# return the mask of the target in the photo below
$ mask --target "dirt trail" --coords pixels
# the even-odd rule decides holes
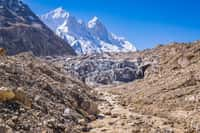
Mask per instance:
[[[122,106],[120,103],[120,95],[112,94],[104,90],[98,90],[100,97],[102,101],[100,105],[99,106],[100,112],[101,110],[100,118],[93,122],[88,125],[91,127],[90,133],[141,133],[153,133],[162,132],[171,133],[175,132],[178,133],[182,131],[179,129],[174,129],[171,123],[169,123],[167,119],[162,118],[153,116],[143,115],[136,113],[132,112],[131,108],[127,106]]]

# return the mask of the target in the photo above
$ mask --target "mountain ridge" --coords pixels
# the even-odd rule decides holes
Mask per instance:
[[[0,0],[0,47],[6,49],[8,55],[14,55],[23,52],[32,51],[35,55],[39,56],[56,55],[75,55],[75,53],[71,46],[66,43],[65,41],[60,38],[43,23],[39,18],[39,17],[34,14],[28,6],[21,1],[17,0]]]
[[[94,53],[113,52],[125,52],[136,51],[136,50],[135,46],[124,38],[120,37],[117,36],[107,30],[105,26],[100,20],[100,19],[95,16],[94,18],[87,23],[81,20],[77,20],[76,17],[72,16],[69,12],[66,11],[61,7],[58,8],[45,14],[41,16],[40,15],[41,20],[59,36],[65,40],[73,47],[77,54],[90,54]]]

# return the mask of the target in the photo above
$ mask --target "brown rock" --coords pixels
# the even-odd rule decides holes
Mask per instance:
[[[15,122],[14,124],[13,120],[9,119],[11,120],[9,120],[6,122],[8,126],[13,127],[11,128],[15,127]]]
[[[4,87],[1,87],[0,90],[0,102],[7,101],[11,100],[15,98],[15,94],[12,89]]]
[[[89,116],[97,113],[97,106],[93,101],[97,98],[90,93],[91,89],[87,86],[81,82],[77,80],[67,76],[59,70],[52,64],[43,59],[34,57],[32,54],[22,53],[15,56],[6,56],[6,60],[0,59],[0,99],[0,120],[2,120],[0,124],[5,124],[10,120],[16,124],[15,127],[13,123],[9,122],[12,127],[13,133],[18,131],[23,132],[33,131],[40,132],[44,129],[48,129],[47,131],[53,132],[56,128],[60,132],[64,132],[67,128],[74,130],[78,120],[81,119],[88,119]],[[85,107],[81,106],[82,101],[88,101]],[[64,110],[68,107],[70,111]],[[9,86],[7,88],[1,86]],[[60,126],[61,125],[67,125],[68,126]],[[12,90],[11,88],[17,88]],[[52,117],[54,119],[52,122]]]
[[[95,115],[99,113],[98,105],[95,103],[91,101],[84,101],[83,103],[82,101],[81,107],[85,110],[90,114],[94,114]]]
[[[112,114],[110,110],[108,110],[104,112],[104,114],[110,116]]]
[[[182,57],[178,59],[178,64],[182,67],[187,67],[190,63],[190,61],[187,57],[183,56]]]
[[[91,122],[92,121],[96,120],[96,117],[93,115],[89,115],[88,118]]]
[[[17,88],[17,90],[15,90],[15,99],[17,100],[26,106],[30,108],[32,107],[32,101],[25,92],[23,88]]]
[[[78,124],[82,125],[86,125],[86,123],[85,119],[79,119],[78,122]]]
[[[12,129],[9,127],[4,125],[0,125],[0,133],[13,133]]]
[[[112,118],[116,118],[119,117],[119,114],[115,113],[112,113],[111,116]]]
[[[0,56],[5,56],[6,54],[6,50],[2,48],[0,48]]]

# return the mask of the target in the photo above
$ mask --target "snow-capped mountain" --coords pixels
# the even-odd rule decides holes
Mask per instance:
[[[77,54],[89,54],[93,53],[112,52],[123,52],[136,51],[136,50],[135,46],[124,38],[116,36],[115,34],[109,32],[101,21],[96,17],[95,17],[87,23],[89,24],[84,23],[82,20],[78,20],[73,16],[71,15],[62,8],[60,7],[40,17],[43,22],[48,26],[59,36],[64,39],[73,47]]]

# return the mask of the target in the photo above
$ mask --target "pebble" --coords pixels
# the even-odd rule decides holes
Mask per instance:
[[[111,114],[112,119],[113,118],[116,118],[120,115],[115,113],[113,114]]]
[[[40,96],[38,95],[36,95],[34,99],[35,102],[36,100],[36,102],[40,100]]]
[[[68,108],[67,107],[64,111],[63,116],[69,116],[70,112],[70,109]]]
[[[90,121],[92,121],[96,120],[96,117],[93,115],[89,115],[88,117]]]
[[[78,124],[82,125],[86,125],[86,123],[85,119],[79,119],[78,122]]]
[[[110,116],[111,115],[111,111],[109,110],[110,111],[105,111],[104,114]]]
[[[6,122],[8,126],[13,127],[15,126],[15,123],[11,120],[9,120]]]
[[[18,116],[13,116],[11,119],[14,121],[16,121],[18,118]]]
[[[102,119],[106,117],[105,116],[104,114],[98,114],[97,118],[98,116],[98,119]]]

